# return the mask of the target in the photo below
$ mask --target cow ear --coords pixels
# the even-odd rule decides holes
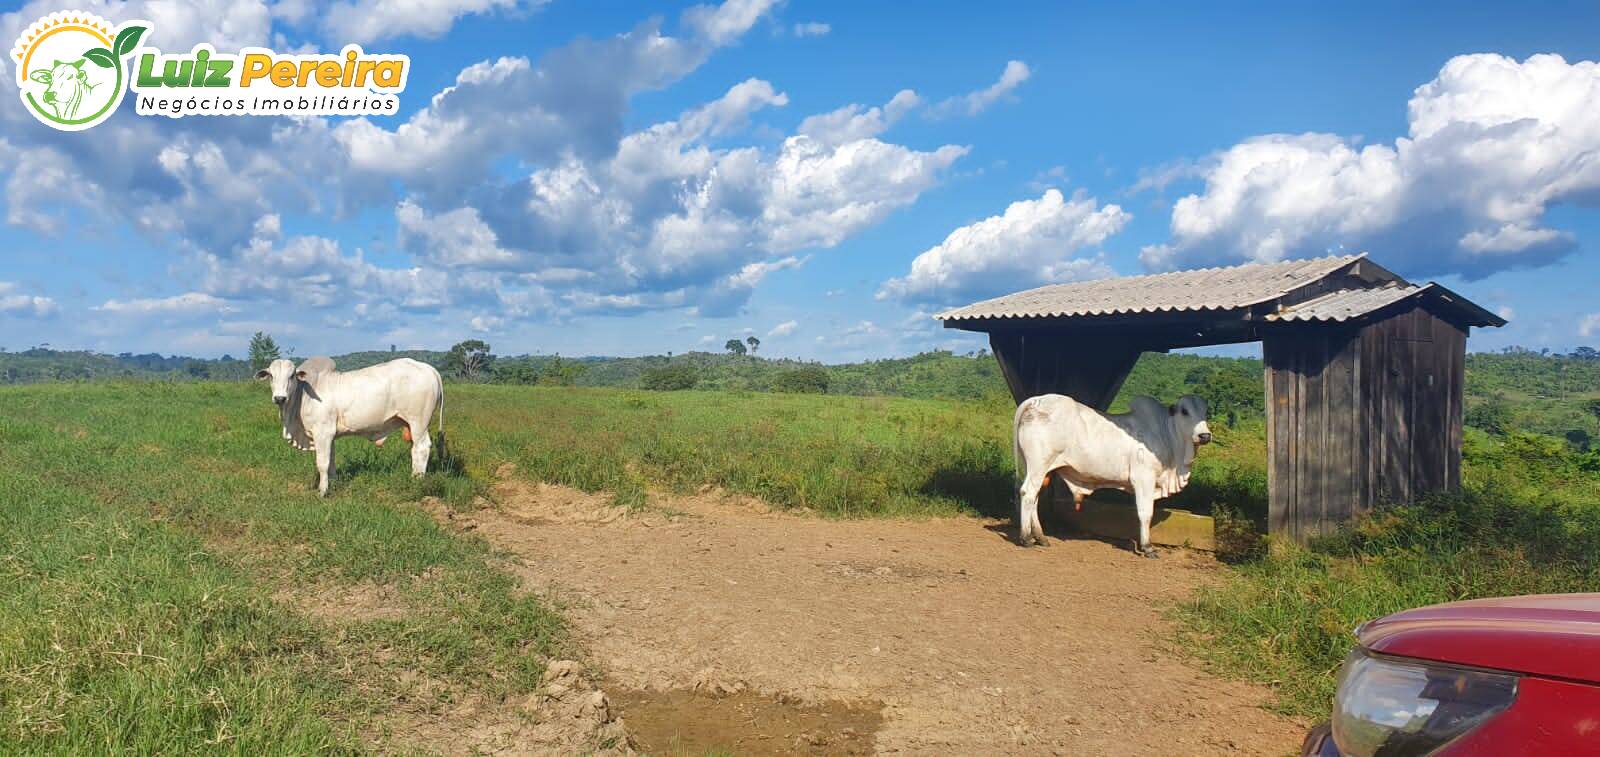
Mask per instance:
[[[266,379],[271,377],[271,372],[265,369],[261,369],[256,374],[256,379]]]
[[[48,85],[52,83],[52,71],[48,69],[39,69],[32,72],[28,77],[33,81]]]

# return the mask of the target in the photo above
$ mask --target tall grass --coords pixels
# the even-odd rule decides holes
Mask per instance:
[[[707,392],[659,393],[627,390],[484,386],[459,389],[452,398],[452,410],[473,418],[472,438],[452,437],[475,461],[515,461],[526,475],[587,490],[610,492],[620,505],[642,504],[651,487],[686,493],[707,485],[754,496],[780,507],[806,508],[831,516],[926,514],[1003,510],[1010,500],[1011,459],[1007,414],[964,403],[924,400]]]
[[[329,501],[314,496],[309,455],[292,450],[280,439],[271,406],[255,385],[98,384],[42,386],[0,390],[0,741],[9,753],[189,753],[208,750],[289,754],[357,750],[394,693],[386,682],[402,668],[495,695],[530,690],[564,635],[559,618],[491,565],[487,548],[443,531],[414,502],[427,492],[467,500],[483,483],[446,472],[413,482],[404,445],[340,444],[342,478]],[[319,585],[393,585],[400,605],[389,619],[341,623],[334,628],[273,597]]]
[[[586,490],[610,492],[618,504],[640,505],[652,487],[686,493],[707,485],[758,497],[777,507],[806,508],[831,517],[975,513],[1009,516],[1015,500],[1010,401],[982,402],[720,392],[653,392],[605,389],[475,386],[455,388],[451,407],[471,418],[474,432],[470,438],[452,437],[480,466],[499,461],[516,461],[525,475]],[[1189,492],[1166,504],[1206,511],[1214,504],[1232,507],[1264,522],[1265,480],[1261,422],[1247,420],[1234,429],[1217,424],[1217,442],[1202,451]]]

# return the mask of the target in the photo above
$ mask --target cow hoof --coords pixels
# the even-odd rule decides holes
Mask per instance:
[[[1139,553],[1141,556],[1147,559],[1158,559],[1160,556],[1158,552],[1153,548],[1147,548]]]
[[[1046,547],[1050,546],[1049,541],[1044,537],[1037,534],[1034,538],[1034,542],[1037,546],[1042,547]]]

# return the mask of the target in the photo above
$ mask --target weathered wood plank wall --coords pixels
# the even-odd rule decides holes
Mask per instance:
[[[1268,333],[1264,341],[1265,379],[1268,398],[1269,496],[1269,531],[1299,540],[1325,533],[1380,504],[1409,502],[1426,493],[1459,487],[1462,431],[1465,331],[1415,306],[1356,328],[1286,326]]]
[[[1359,332],[1352,328],[1336,329],[1286,329],[1267,336],[1264,352],[1268,400],[1269,482],[1269,531],[1301,538],[1323,531],[1326,524],[1336,524],[1352,518],[1357,500],[1354,489],[1365,483],[1359,437],[1363,430],[1354,409],[1361,403]]]

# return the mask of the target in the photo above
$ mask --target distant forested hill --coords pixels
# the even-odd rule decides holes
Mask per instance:
[[[1010,400],[996,361],[983,350],[964,355],[933,351],[910,357],[831,365],[751,355],[693,352],[673,356],[564,358],[555,356],[493,357],[481,376],[487,382],[605,387],[739,391],[789,391],[981,401],[1004,405]],[[1502,353],[1470,353],[1467,363],[1467,424],[1498,435],[1518,430],[1560,437],[1583,449],[1600,441],[1600,351],[1584,347],[1569,355],[1542,354],[1514,348]],[[108,354],[36,348],[22,352],[0,352],[0,383],[126,379],[145,380],[246,380],[253,374],[247,362],[227,356],[216,360],[154,354]],[[1124,386],[1118,405],[1134,394],[1147,394],[1168,400],[1192,392],[1208,398],[1216,417],[1250,417],[1263,412],[1260,360],[1153,353],[1143,357]],[[454,381],[449,353],[440,351],[367,351],[334,356],[341,369],[357,369],[401,356],[432,363]]]
[[[247,363],[228,356],[215,360],[199,359],[180,356],[165,356],[154,353],[137,355],[130,353],[114,355],[85,351],[60,351],[42,348],[18,352],[0,351],[0,384],[36,383],[40,382],[121,379],[161,379],[184,380],[207,379],[230,380],[247,378],[251,373]]]

